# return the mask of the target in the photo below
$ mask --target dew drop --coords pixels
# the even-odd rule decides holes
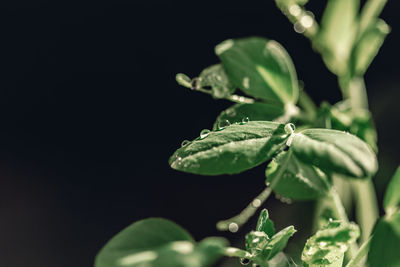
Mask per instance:
[[[182,140],[181,147],[184,147],[190,144],[191,142],[188,140],[184,140],[183,142]]]
[[[233,222],[229,224],[228,228],[230,232],[235,233],[239,230],[239,227],[237,223],[236,223]]]
[[[289,9],[289,13],[294,16],[299,16],[301,12],[301,9],[299,5],[295,4],[294,4],[290,6]]]
[[[299,33],[303,33],[305,30],[305,29],[300,22],[296,22],[293,27],[295,31],[295,32]]]
[[[191,88],[192,90],[196,90],[200,89],[199,82],[200,81],[199,78],[193,78],[191,82]]]
[[[244,265],[248,265],[250,262],[250,260],[246,258],[241,258],[240,261],[241,264]]]
[[[284,129],[287,134],[291,134],[294,133],[295,129],[295,125],[293,123],[289,123],[285,125],[284,128]]]
[[[266,186],[269,187],[270,186],[270,182],[266,182]]]
[[[242,120],[242,124],[245,124],[249,122],[249,120],[250,122],[249,117],[244,117]]]
[[[200,133],[200,139],[204,139],[205,138],[210,134],[210,130],[206,129],[203,129]]]
[[[315,20],[311,17],[313,16],[308,15],[304,15],[300,20],[301,25],[305,28],[309,28],[313,25],[314,21]]]
[[[222,130],[231,125],[232,124],[228,121],[230,120],[223,120],[219,122],[218,125],[217,129],[220,130]]]
[[[257,198],[252,201],[252,206],[256,208],[260,207],[261,205],[261,200]]]

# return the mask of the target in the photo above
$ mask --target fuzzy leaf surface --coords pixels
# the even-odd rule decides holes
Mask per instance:
[[[177,150],[171,157],[169,161],[171,167],[175,169],[196,174],[209,175],[231,174],[238,173],[256,166],[268,160],[283,149],[286,140],[288,136],[284,130],[284,125],[272,122],[260,121],[252,121],[242,124],[235,124],[228,126],[222,130],[213,131],[206,135],[204,138],[200,137]]]
[[[297,75],[291,59],[286,51],[280,44],[275,41],[257,37],[246,38],[233,40],[233,39],[226,40],[215,47],[215,51],[221,60],[223,66],[231,81],[244,92],[251,96],[262,99],[280,103],[296,103],[298,96],[298,84]]]
[[[294,136],[290,149],[294,152],[298,159],[306,163],[314,165],[324,172],[333,172],[356,178],[369,178],[376,173],[378,166],[375,154],[367,144],[357,137],[348,133],[335,130],[325,129],[308,129],[302,131]]]

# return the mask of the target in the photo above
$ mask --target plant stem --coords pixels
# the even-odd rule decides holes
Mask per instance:
[[[367,28],[370,26],[371,22],[375,22],[372,18],[379,16],[383,8],[387,1],[388,0],[368,0],[364,5],[361,12],[359,23],[358,38],[360,38]]]
[[[289,150],[285,160],[282,165],[275,177],[269,186],[262,191],[241,213],[229,219],[225,220],[219,221],[216,226],[218,230],[223,231],[228,230],[232,232],[237,232],[241,226],[245,224],[249,219],[249,218],[253,216],[259,207],[267,200],[276,184],[278,183],[282,176],[287,164],[290,162],[292,150]]]
[[[360,266],[361,261],[363,260],[368,253],[369,252],[370,244],[372,237],[371,237],[366,241],[365,241],[358,251],[357,253],[351,261],[350,260],[346,266],[347,267],[356,267]]]

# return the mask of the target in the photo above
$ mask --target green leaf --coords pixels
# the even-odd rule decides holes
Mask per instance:
[[[369,27],[361,37],[361,38],[354,47],[352,55],[352,66],[354,75],[362,76],[364,74],[374,58],[377,54],[384,41],[385,38],[390,31],[390,27],[382,20],[377,20],[377,22]]]
[[[273,184],[272,188],[275,193],[286,198],[297,200],[306,200],[315,199],[326,194],[329,190],[328,181],[327,177],[323,173],[313,166],[305,163],[299,160],[296,155],[290,152],[282,152],[275,158],[271,162],[268,166],[266,171],[267,183]]]
[[[152,250],[157,249],[172,242],[179,241],[186,241],[191,244],[195,241],[184,229],[172,222],[161,218],[151,218],[139,221],[127,227],[111,239],[101,250],[96,257],[95,266],[100,267],[134,266],[134,262],[140,263],[144,261],[153,261],[158,254]],[[124,264],[124,262],[130,262],[133,264]]]
[[[261,103],[255,103],[251,104],[236,104],[227,109],[220,114],[217,118],[212,129],[217,130],[220,124],[225,124],[227,120],[231,123],[240,122],[247,119],[247,118],[252,121],[272,121],[276,119],[284,114],[284,109],[285,108],[269,104]]]
[[[298,96],[298,82],[296,72],[290,57],[282,46],[275,41],[257,37],[232,40],[226,40],[215,47],[215,51],[221,60],[223,66],[231,81],[244,92],[251,96],[271,101],[283,103],[296,103]]]
[[[354,40],[356,36],[357,24],[357,15],[359,8],[359,0],[329,0],[328,2],[322,18],[321,25],[317,38],[317,44],[320,48],[324,60],[328,68],[334,73],[338,75],[346,74],[347,68],[347,63],[350,56]]]
[[[377,146],[377,135],[375,126],[370,112],[366,110],[360,110],[356,113],[352,110],[350,106],[348,101],[342,101],[332,106],[325,102],[321,106],[318,118],[323,121],[319,122],[320,127],[325,126],[337,130],[346,131],[351,133],[357,136],[367,143],[376,153],[378,149]]]
[[[266,248],[263,250],[267,252],[269,251],[268,256],[268,260],[270,260],[271,259],[285,248],[289,239],[296,231],[293,226],[288,226],[280,231],[274,235],[268,243]]]
[[[397,211],[389,217],[385,217],[379,220],[374,229],[370,247],[370,250],[368,254],[368,262],[370,267],[395,267],[400,266],[399,248],[400,246],[400,211]]]
[[[251,122],[240,124],[234,124],[218,131],[206,132],[202,131],[200,137],[178,149],[170,158],[169,163],[172,168],[187,172],[205,175],[210,175],[231,174],[238,173],[256,166],[266,161],[283,149],[288,136],[284,130],[284,125],[272,122],[258,121],[249,121]]]
[[[348,133],[335,130],[325,129],[308,129],[302,131],[294,136],[291,145],[291,149],[299,160],[309,164],[313,164],[324,172],[333,172],[356,178],[370,178],[376,173],[378,166],[376,156],[367,144],[357,137]]]
[[[344,254],[352,243],[356,241],[360,234],[359,228],[356,224],[352,223],[347,224],[336,221],[330,221],[324,228],[318,231],[312,237],[308,239],[302,253],[302,260],[307,264],[311,266],[329,266],[331,267],[342,266]]]
[[[203,70],[199,76],[197,81],[197,85],[201,88],[207,87],[211,87],[212,96],[215,98],[225,98],[231,95],[235,91],[235,87],[229,80],[224,70],[220,64],[216,64],[209,67]]]
[[[267,237],[272,237],[275,233],[274,224],[272,220],[270,219],[269,218],[268,210],[267,209],[263,209],[261,212],[257,222],[256,231],[264,232],[269,236]]]
[[[387,188],[384,198],[383,206],[387,214],[391,214],[392,212],[400,207],[400,167],[398,167]]]

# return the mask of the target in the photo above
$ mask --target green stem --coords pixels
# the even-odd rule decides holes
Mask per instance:
[[[350,260],[346,266],[347,267],[357,267],[361,265],[362,261],[367,255],[369,251],[371,239],[371,237],[366,241],[365,241],[358,251],[356,255]]]
[[[282,166],[269,186],[262,191],[241,213],[229,219],[225,220],[219,221],[216,226],[219,231],[224,231],[228,230],[232,232],[237,232],[241,226],[245,224],[255,213],[258,209],[268,198],[272,192],[273,188],[274,188],[281,178],[286,165],[288,164],[291,158],[291,150],[289,150],[286,159],[282,164]]]
[[[371,180],[361,180],[359,181],[352,181],[351,186],[355,196],[356,214],[357,221],[359,222],[361,229],[361,242],[368,240],[373,228],[375,223],[379,216],[378,211],[377,201],[373,184]]]
[[[373,23],[376,22],[372,19],[375,17],[378,17],[387,1],[388,0],[368,0],[364,5],[361,12],[359,23],[358,38],[360,38],[368,27],[369,27],[371,22]]]

